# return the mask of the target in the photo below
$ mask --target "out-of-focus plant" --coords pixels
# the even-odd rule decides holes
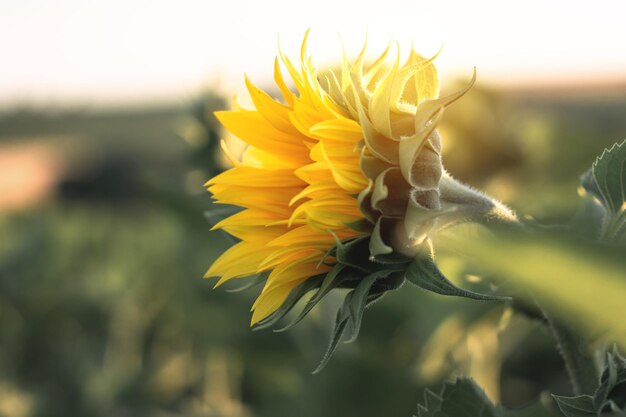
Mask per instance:
[[[234,167],[206,183],[216,202],[240,208],[214,226],[235,237],[235,244],[212,265],[206,276],[220,276],[218,285],[230,280],[256,276],[246,285],[265,284],[253,307],[252,325],[259,329],[274,326],[298,306],[301,312],[282,331],[301,321],[327,294],[348,289],[338,311],[329,347],[316,372],[324,367],[344,335],[349,343],[357,338],[365,308],[406,282],[442,295],[506,302],[513,308],[540,319],[552,332],[562,354],[576,397],[556,397],[565,416],[624,414],[624,361],[616,349],[603,364],[602,379],[589,337],[626,346],[623,312],[626,298],[623,260],[597,262],[592,256],[596,249],[602,258],[623,250],[626,232],[626,146],[616,145],[602,154],[582,178],[582,208],[568,227],[558,227],[560,243],[546,242],[540,225],[521,220],[502,203],[453,179],[442,166],[441,139],[436,129],[446,108],[465,94],[472,84],[440,99],[437,73],[432,62],[412,51],[403,64],[398,54],[388,63],[389,48],[366,66],[364,48],[352,64],[345,57],[340,74],[319,78],[306,51],[306,35],[297,66],[281,52],[275,63],[275,78],[284,100],[277,101],[245,79],[255,108],[251,110],[240,108],[216,114],[224,126],[249,144],[241,160],[228,155]],[[418,411],[418,417],[505,416],[553,415],[548,405],[540,404],[517,413],[492,404],[472,380],[462,379],[445,386],[439,395],[428,392]],[[489,272],[491,280],[505,283],[496,291],[479,293],[460,288],[442,274],[434,258],[434,247],[442,246],[469,255],[476,269]],[[467,238],[458,227],[469,223],[476,224],[481,231]],[[584,252],[571,252],[564,243],[584,239]],[[293,94],[283,79],[281,61],[297,88]],[[474,337],[493,338],[489,332]],[[492,345],[487,354],[497,352]]]
[[[180,122],[179,135],[191,146],[190,159],[191,164],[196,170],[200,170],[205,177],[212,177],[223,171],[223,164],[219,158],[220,154],[219,150],[220,146],[220,131],[219,124],[213,113],[216,109],[224,108],[224,100],[210,91],[200,95],[191,102],[189,114]]]
[[[513,121],[514,107],[512,100],[503,93],[477,83],[469,94],[447,109],[439,130],[446,144],[442,155],[451,174],[475,186],[486,187],[499,180],[521,165],[523,159],[522,142],[522,133]],[[452,83],[452,90],[459,87],[458,83]]]
[[[441,323],[424,347],[418,363],[418,375],[423,381],[431,383],[453,375],[471,375],[491,399],[500,399],[500,376],[502,359],[505,354],[501,345],[499,338],[500,333],[506,328],[512,316],[512,312],[510,308],[497,307],[474,318],[468,311],[461,314],[452,315]]]

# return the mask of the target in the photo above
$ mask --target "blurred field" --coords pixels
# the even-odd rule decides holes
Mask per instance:
[[[358,342],[342,346],[321,375],[310,375],[326,346],[335,300],[329,300],[305,321],[287,333],[251,332],[248,311],[257,289],[235,294],[210,290],[213,283],[201,279],[212,260],[228,245],[223,235],[209,232],[210,225],[202,213],[212,205],[201,184],[219,168],[214,148],[220,132],[208,112],[224,103],[209,93],[187,103],[123,109],[9,109],[0,115],[0,302],[0,416],[221,416],[226,417],[411,416],[425,386],[436,386],[457,369],[475,376],[493,398],[516,407],[535,399],[544,388],[563,394],[570,389],[548,334],[522,316],[502,322],[502,305],[441,298],[409,287],[388,296],[369,310]],[[626,137],[626,90],[620,87],[601,90],[496,90],[479,86],[446,113],[444,131],[445,162],[452,174],[497,196],[520,212],[544,220],[565,222],[576,209],[578,178],[604,148]],[[442,265],[452,274],[459,268],[451,258]]]

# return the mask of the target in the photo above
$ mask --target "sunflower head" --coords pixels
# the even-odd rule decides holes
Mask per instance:
[[[319,76],[308,55],[305,35],[298,64],[293,62],[281,52],[275,61],[274,79],[283,97],[273,98],[246,78],[246,84],[255,108],[217,112],[216,116],[227,129],[249,145],[240,160],[230,157],[233,167],[208,181],[207,185],[216,203],[233,205],[242,209],[214,225],[240,240],[213,263],[206,276],[220,276],[219,283],[260,274],[264,287],[253,306],[252,324],[263,328],[282,318],[307,292],[316,291],[296,321],[303,317],[326,293],[335,288],[352,288],[338,314],[336,330],[349,328],[356,338],[363,309],[390,289],[397,288],[407,277],[407,269],[416,258],[430,260],[429,254],[421,257],[433,232],[449,222],[452,213],[458,213],[463,201],[442,166],[440,138],[435,129],[446,107],[464,94],[475,80],[475,74],[467,88],[444,97],[439,97],[438,75],[433,63],[434,57],[427,59],[412,50],[405,61],[400,61],[399,48],[391,54],[391,45],[373,60],[366,60],[365,46],[352,64],[344,57],[340,74],[328,70]],[[296,88],[293,93],[285,81],[283,67]]]

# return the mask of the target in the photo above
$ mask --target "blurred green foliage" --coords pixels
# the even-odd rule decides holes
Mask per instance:
[[[510,318],[504,305],[439,297],[414,288],[389,294],[367,310],[359,339],[351,345],[341,345],[323,373],[311,375],[326,346],[339,296],[322,302],[304,322],[285,333],[249,330],[249,311],[257,288],[236,294],[210,290],[213,283],[200,278],[210,263],[228,243],[220,233],[211,233],[203,213],[211,204],[201,185],[216,169],[215,148],[220,135],[209,113],[224,103],[210,93],[188,105],[102,111],[12,111],[0,116],[0,151],[3,144],[46,143],[64,152],[66,166],[55,197],[23,210],[0,214],[0,409],[0,416],[260,416],[407,416],[414,412],[425,385],[437,389],[446,378],[463,372],[475,375],[493,399],[515,407],[536,399],[542,390],[571,395],[560,359],[548,334],[538,324],[521,316]],[[542,219],[564,221],[576,210],[578,178],[603,148],[626,136],[626,124],[619,116],[626,108],[626,99],[494,92],[486,88],[460,101],[448,115],[450,143],[479,143],[484,153],[467,153],[465,161],[450,160],[449,169],[459,178],[481,186],[521,211]],[[478,287],[454,258],[441,258],[444,273],[469,288]],[[486,120],[467,116],[476,98],[494,113],[488,124],[490,133],[481,137]],[[485,160],[502,162],[488,170]],[[480,361],[481,354],[498,360]]]

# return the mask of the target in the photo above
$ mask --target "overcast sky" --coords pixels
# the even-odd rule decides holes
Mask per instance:
[[[593,79],[626,79],[626,1],[431,1],[411,0],[350,1],[330,0],[301,1],[191,0],[0,0],[0,102],[5,104],[78,102],[105,103],[140,102],[145,100],[183,98],[192,94],[204,85],[214,85],[226,94],[241,88],[244,71],[259,84],[270,82],[278,35],[286,52],[296,56],[305,29],[312,27],[310,51],[318,68],[341,57],[340,34],[350,55],[357,54],[367,30],[372,53],[380,51],[391,37],[397,39],[407,50],[412,40],[419,52],[429,56],[445,45],[437,64],[444,75],[463,74],[469,76],[476,65],[480,79],[510,84],[525,84],[539,82],[581,82]]]

